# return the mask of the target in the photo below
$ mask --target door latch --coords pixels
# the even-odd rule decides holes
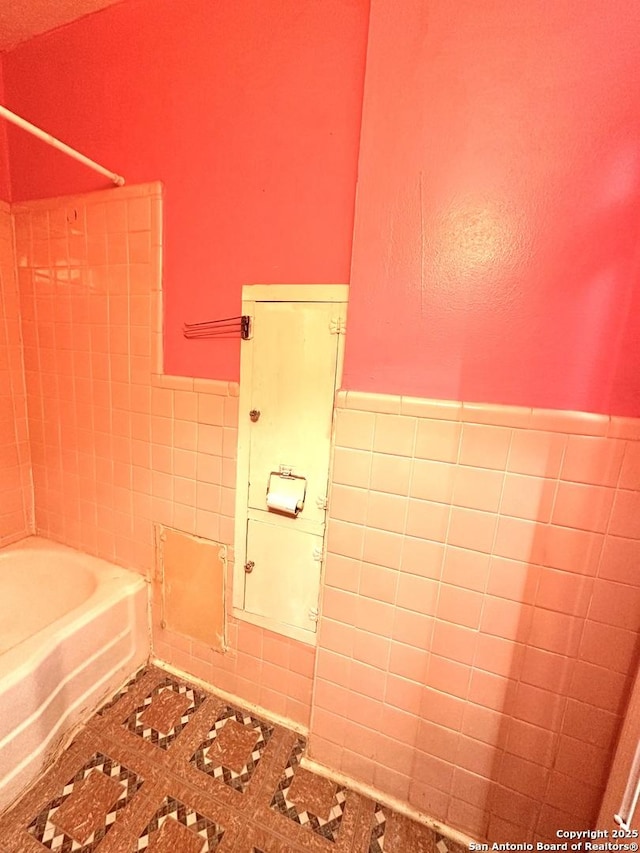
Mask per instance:
[[[250,574],[253,570],[255,566],[255,562],[253,561],[249,561],[245,563],[244,568],[245,572]]]
[[[250,420],[254,423],[258,421],[261,413],[260,410],[255,409],[251,409],[249,413]]]

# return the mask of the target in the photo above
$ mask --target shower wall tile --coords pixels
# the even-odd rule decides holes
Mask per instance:
[[[306,646],[237,620],[227,612],[227,652],[219,653],[162,627],[162,602],[154,572],[157,524],[228,545],[227,591],[232,589],[233,525],[238,409],[238,384],[163,375],[161,349],[162,312],[161,291],[162,201],[160,184],[150,184],[12,206],[15,226],[36,511],[35,524],[39,534],[141,572],[154,582],[152,617],[156,656],[237,696],[305,726],[309,721],[314,652]],[[5,517],[16,530],[23,509],[19,500],[20,471],[13,437],[6,450],[16,458],[14,487],[0,498],[0,541]],[[27,424],[23,392],[15,422],[23,437],[19,447],[27,452]],[[15,298],[15,336],[18,329],[17,293],[14,283],[6,296]],[[14,278],[6,278],[0,254],[3,294]],[[0,230],[0,248],[11,251]],[[4,338],[0,337],[0,359],[4,353]],[[0,455],[5,452],[0,426]]]
[[[0,201],[0,472],[0,547],[22,538],[33,532],[33,489],[31,479],[31,463],[27,417],[23,354],[18,287],[16,274],[13,229],[9,205]]]
[[[337,394],[333,482],[329,508],[328,547],[310,737],[311,756],[382,790],[475,837],[501,841],[551,839],[558,825],[593,825],[640,644],[640,525],[640,436],[636,421],[570,413],[386,398],[349,391]]]

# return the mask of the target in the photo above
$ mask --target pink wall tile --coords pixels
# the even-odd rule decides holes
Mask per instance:
[[[485,590],[489,573],[490,556],[477,551],[448,546],[444,555],[444,564],[442,574],[442,582],[481,592]]]
[[[467,665],[472,665],[476,656],[478,640],[478,632],[463,625],[444,621],[439,617],[434,623],[431,649],[436,655],[454,660]]]
[[[603,486],[616,486],[620,472],[626,444],[620,440],[597,437],[573,435],[568,437],[567,445],[561,471],[561,479],[564,480]]]
[[[451,799],[450,795],[431,785],[411,780],[407,797],[410,804],[419,810],[427,814],[446,814],[448,810]]]
[[[11,217],[8,206],[2,203],[0,207],[0,469],[2,473],[0,485],[0,546],[13,542],[33,532],[33,493],[31,483],[31,456],[27,423],[26,393],[22,346],[21,315]]]
[[[394,604],[395,600],[398,581],[398,572],[381,566],[373,565],[369,563],[363,563],[360,573],[359,593],[364,596],[392,604]]]
[[[542,688],[548,688],[552,686],[554,691],[564,695],[567,691],[573,674],[574,662],[572,658],[566,655],[553,653],[528,644],[524,649],[522,656],[522,664],[520,670],[520,678],[522,682]]]
[[[407,506],[406,531],[407,536],[423,537],[423,541],[445,542],[447,533],[450,515],[450,506],[446,504],[415,499],[410,499]]]
[[[415,460],[413,468],[410,490],[411,497],[448,504],[451,502],[455,475],[455,466],[448,463],[438,462],[427,460]]]
[[[410,458],[377,453],[372,457],[370,486],[372,490],[400,495],[408,495],[412,468],[412,462]]]
[[[422,684],[426,680],[429,661],[429,652],[424,649],[417,648],[412,646],[394,642],[391,647],[388,665],[389,672],[402,677]]]
[[[463,734],[474,739],[498,748],[503,749],[507,738],[507,723],[502,713],[468,702],[465,707],[464,716],[461,729]]]
[[[488,814],[485,808],[478,808],[462,800],[452,797],[450,801],[449,808],[447,814],[447,820],[449,824],[458,827],[472,838],[482,838],[486,837],[488,824]]]
[[[558,486],[553,513],[553,523],[561,526],[574,527],[589,531],[604,532],[607,528],[615,494],[614,489],[598,486],[560,481]]]
[[[523,474],[546,478],[556,478],[560,471],[567,441],[566,436],[557,433],[532,430],[514,430],[509,457],[508,470],[514,473]]]
[[[363,542],[362,556],[367,562],[379,564],[396,570],[400,567],[403,542],[402,536],[398,533],[382,529],[367,527],[363,531]]]
[[[479,627],[483,604],[483,596],[477,591],[442,583],[440,587],[436,614],[438,619],[473,629]]]
[[[464,698],[468,697],[471,667],[462,663],[432,654],[429,661],[428,684],[438,691],[450,694],[459,698]]]
[[[462,424],[454,422],[429,419],[419,419],[417,429],[415,454],[417,458],[427,459],[446,462],[457,462],[458,458],[462,428]]]
[[[519,560],[512,560],[504,557],[493,555],[491,559],[487,587],[487,592],[494,596],[528,604],[533,604],[536,595],[540,568]]]
[[[407,535],[404,539],[402,550],[401,559],[403,570],[407,571],[412,574],[419,575],[426,578],[439,579],[441,575],[443,561],[445,553],[445,546],[439,542]]]
[[[588,615],[590,619],[604,624],[616,626],[637,632],[640,630],[640,589],[636,586],[631,586],[597,578],[594,583],[594,592],[590,605]]]
[[[486,553],[491,553],[497,521],[497,517],[494,513],[475,511],[453,505],[452,509],[448,535],[448,541],[451,545],[480,551]]]
[[[616,536],[628,537],[634,539],[640,539],[640,491],[618,489],[616,493],[609,526],[609,533]]]
[[[367,516],[367,494],[364,490],[356,488],[334,484],[331,491],[331,500],[335,519],[356,524],[364,524]]]
[[[370,481],[372,462],[372,455],[366,451],[352,450],[347,447],[336,447],[333,464],[333,483],[368,488]]]
[[[580,659],[622,673],[632,672],[638,641],[637,634],[633,631],[587,620],[585,623],[580,646],[579,655]]]
[[[501,514],[537,522],[549,522],[554,502],[557,485],[556,480],[513,473],[507,473],[504,480],[504,486],[501,498]]]
[[[557,750],[557,741],[558,735],[545,728],[540,727],[518,719],[513,718],[508,721],[508,733],[505,748],[507,752],[536,762],[547,768],[553,764]]]
[[[379,530],[384,530],[400,534],[404,532],[408,500],[400,495],[369,491],[366,509],[366,523],[369,528],[375,528]]]
[[[586,744],[582,741],[562,735],[559,740],[555,768],[560,772],[570,776],[578,775],[588,784],[596,787],[601,786],[605,783],[609,768],[610,754],[608,750]]]
[[[503,756],[498,779],[499,783],[507,788],[525,795],[535,801],[539,801],[544,798],[548,777],[548,770],[539,764],[533,763],[506,752]]]
[[[456,506],[492,512],[497,512],[500,502],[503,488],[504,476],[501,471],[492,470],[484,468],[465,467],[461,465],[456,470],[453,493],[453,502]]]
[[[395,415],[376,414],[373,448],[377,453],[393,454],[408,457],[413,457],[416,427],[416,422],[414,418],[408,418]]]
[[[463,428],[459,460],[461,464],[481,467],[496,470],[504,470],[508,456],[511,439],[511,430],[501,427],[464,423]]]
[[[640,489],[640,446],[639,442],[630,441],[626,442],[625,451],[618,484],[620,488],[638,490]]]

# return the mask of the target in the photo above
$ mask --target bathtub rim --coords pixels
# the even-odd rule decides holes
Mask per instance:
[[[69,634],[81,628],[126,596],[133,595],[140,589],[147,586],[147,631],[150,632],[149,594],[150,580],[136,571],[118,566],[103,559],[39,536],[30,536],[0,549],[0,555],[28,550],[49,551],[55,554],[68,555],[88,561],[96,576],[96,586],[91,595],[78,605],[36,633],[0,655],[0,694],[11,688],[31,670],[38,667],[55,646]],[[41,640],[46,634],[47,642]]]

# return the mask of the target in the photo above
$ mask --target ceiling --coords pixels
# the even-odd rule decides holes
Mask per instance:
[[[37,35],[59,27],[76,19],[121,1],[119,0],[0,0],[0,51],[4,51]]]

